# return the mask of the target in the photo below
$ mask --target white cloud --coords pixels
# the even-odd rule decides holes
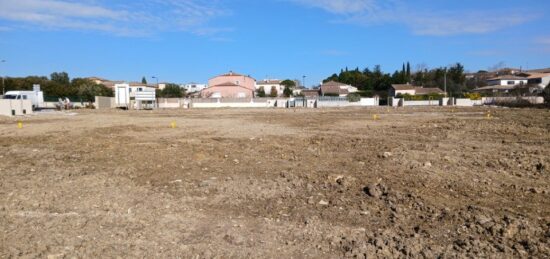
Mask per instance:
[[[443,36],[461,34],[482,34],[496,31],[515,26],[526,22],[531,19],[522,14],[512,14],[495,11],[490,14],[482,13],[471,13],[465,14],[451,13],[439,16],[435,15],[430,16],[410,17],[413,22],[409,25],[415,34],[422,35]]]
[[[360,13],[366,11],[371,11],[377,7],[375,0],[290,0],[300,4],[304,5],[323,9],[329,12],[339,14],[343,14]]]
[[[536,39],[536,43],[544,45],[550,45],[550,36],[546,37],[540,37]]]
[[[482,34],[499,30],[521,24],[533,19],[537,17],[531,12],[526,12],[519,10],[504,10],[492,9],[486,12],[460,10],[462,11],[428,10],[423,10],[409,6],[406,2],[399,0],[389,0],[385,1],[377,0],[288,0],[308,7],[319,8],[331,13],[336,14],[338,18],[334,22],[354,24],[369,26],[380,24],[398,24],[409,28],[415,34],[419,35],[442,36],[465,34]],[[531,13],[527,17],[525,13]]]
[[[124,5],[118,4],[114,1],[100,0],[0,0],[0,20],[7,20],[20,25],[28,25],[34,28],[51,29],[69,29],[98,31],[125,36],[141,36],[150,35],[160,31],[186,31],[202,35],[202,31],[206,29],[210,20],[228,13],[219,8],[215,2],[203,0],[136,0]],[[208,28],[212,31],[217,28]]]

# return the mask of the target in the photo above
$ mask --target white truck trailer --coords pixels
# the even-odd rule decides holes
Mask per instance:
[[[40,89],[40,85],[33,85],[33,91],[9,91],[4,94],[3,99],[16,100],[30,100],[32,104],[32,109],[34,110],[38,108],[44,108],[44,97],[43,93]]]
[[[115,84],[114,88],[115,90],[115,103],[117,108],[134,109],[153,109],[156,105],[156,99],[155,88],[147,86],[139,85],[133,85],[125,83],[121,84]]]

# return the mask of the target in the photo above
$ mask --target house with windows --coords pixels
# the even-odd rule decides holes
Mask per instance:
[[[393,84],[390,89],[389,92],[389,96],[394,97],[400,95],[405,95],[405,94],[414,96],[419,95],[430,95],[435,94],[444,95],[445,93],[444,91],[439,88],[435,87],[436,88],[421,87],[413,86],[409,84]]]
[[[335,96],[344,97],[346,96],[350,93],[354,93],[358,91],[356,87],[342,83],[334,81],[328,81],[330,82],[323,83],[320,87],[320,95],[323,96]]]
[[[154,92],[156,89],[157,88],[153,85],[144,84],[139,82],[131,82],[127,84],[129,88],[130,97],[134,97],[136,92]],[[116,85],[120,85],[122,84],[118,84]]]
[[[194,82],[190,83],[184,84],[180,86],[181,88],[186,90],[187,93],[194,93],[199,92],[206,88],[207,86],[206,84],[192,83]]]
[[[527,78],[528,81],[527,84],[541,89],[545,89],[550,83],[550,72],[546,73],[529,73],[529,75]]]
[[[229,73],[220,75],[210,79],[208,83],[208,87],[204,88],[201,92],[200,96],[203,98],[249,98],[253,97],[256,89],[256,81],[254,78],[240,74],[230,71]]]
[[[265,80],[257,81],[256,86],[256,90],[258,90],[261,88],[263,88],[266,95],[266,96],[270,96],[273,88],[275,90],[277,94],[276,95],[278,96],[282,96],[285,86],[281,84],[282,80],[274,79],[263,79]]]
[[[508,86],[523,85],[528,83],[528,82],[527,78],[514,75],[502,75],[504,76],[493,77],[495,78],[490,78],[486,81],[488,86]]]

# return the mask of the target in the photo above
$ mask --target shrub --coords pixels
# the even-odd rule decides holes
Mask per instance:
[[[464,93],[463,95],[464,97],[469,99],[472,100],[481,100],[482,96],[480,93]]]
[[[272,86],[271,89],[270,94],[269,96],[273,98],[273,97],[277,97],[278,96],[278,92],[276,87],[274,86]]]
[[[262,98],[265,97],[266,97],[266,95],[265,90],[263,86],[261,86],[257,91],[257,96]]]
[[[397,97],[395,98],[402,98],[407,101],[413,101],[432,100],[438,100],[444,97],[444,95],[439,94],[421,95],[416,95],[402,94],[404,95],[399,94],[395,96]]]
[[[361,95],[358,93],[352,93],[348,94],[347,98],[349,102],[359,102],[361,99]]]

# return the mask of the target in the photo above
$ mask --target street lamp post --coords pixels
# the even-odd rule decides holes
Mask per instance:
[[[154,76],[151,77],[154,79],[156,79],[157,87],[158,89],[159,87],[159,81],[158,77]]]
[[[306,84],[305,80],[306,76],[304,75],[303,74],[303,79],[302,84],[303,82],[303,87],[306,88]]]

